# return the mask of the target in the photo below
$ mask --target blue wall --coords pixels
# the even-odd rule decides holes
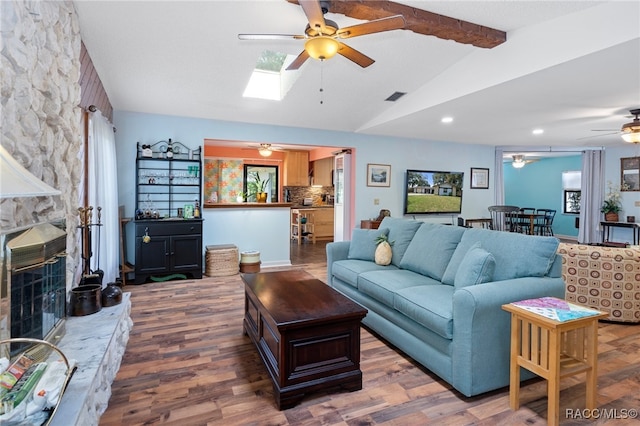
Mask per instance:
[[[377,136],[355,133],[284,127],[193,118],[128,112],[116,110],[114,114],[114,124],[117,129],[116,138],[116,147],[118,159],[118,177],[119,203],[125,206],[125,215],[132,216],[134,212],[136,142],[151,143],[172,138],[190,147],[201,146],[206,138],[284,144],[345,147],[354,148],[355,166],[353,170],[354,215],[355,223],[359,225],[361,219],[376,217],[381,209],[389,209],[394,217],[402,217],[404,200],[405,170],[412,169],[450,170],[464,171],[464,191],[462,216],[468,218],[487,217],[487,206],[494,204],[493,182],[490,182],[490,189],[469,189],[470,167],[493,168],[495,156],[493,146],[470,145],[433,141]],[[370,187],[366,185],[366,166],[370,164],[386,164],[391,166],[390,187]],[[423,219],[441,222],[456,223],[456,215],[440,215]]]
[[[116,138],[116,149],[118,160],[118,177],[119,204],[125,207],[125,216],[132,217],[135,209],[135,172],[136,142],[151,143],[170,138],[183,143],[190,148],[201,146],[206,138],[284,144],[353,148],[352,193],[354,199],[352,217],[354,225],[359,226],[360,220],[377,217],[381,209],[389,209],[394,217],[403,217],[405,174],[406,169],[423,169],[464,171],[464,196],[461,216],[468,218],[488,217],[487,206],[494,204],[494,184],[490,181],[490,189],[469,189],[470,167],[492,168],[495,160],[495,147],[378,136],[355,133],[284,127],[194,118],[139,113],[115,110],[114,115],[114,124],[117,129]],[[390,187],[368,187],[366,181],[368,164],[385,164],[391,166]],[[457,215],[420,216],[420,220],[448,223],[457,223]],[[127,241],[129,260],[133,263],[134,248],[132,238]],[[205,221],[205,234],[214,226],[213,221]]]
[[[558,235],[578,237],[578,230],[575,226],[575,218],[579,215],[573,214],[563,214],[563,202],[562,171],[579,171],[582,167],[582,160],[581,155],[573,156],[546,158],[526,165],[520,169],[514,169],[510,163],[504,163],[504,184],[505,204],[522,207],[545,208],[557,210],[553,225],[554,234]]]

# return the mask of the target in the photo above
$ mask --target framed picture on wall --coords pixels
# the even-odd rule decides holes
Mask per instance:
[[[621,191],[640,191],[640,157],[629,157],[627,158],[621,158],[621,180],[620,187]]]
[[[471,178],[470,189],[489,189],[489,168],[471,168]]]
[[[367,164],[367,186],[382,187],[390,187],[390,173],[391,167],[390,165],[374,164]]]

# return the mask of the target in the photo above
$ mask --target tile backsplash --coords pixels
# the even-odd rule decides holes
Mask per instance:
[[[285,186],[283,189],[282,200],[286,203],[286,199],[285,195],[287,190],[289,191],[291,200],[290,202],[294,205],[303,205],[304,198],[311,198],[313,201],[313,205],[320,205],[329,204],[329,202],[333,197],[334,193],[334,189],[332,186],[324,187],[315,187],[305,186],[301,187],[295,186]]]

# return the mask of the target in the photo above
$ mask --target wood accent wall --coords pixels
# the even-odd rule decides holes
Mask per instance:
[[[81,96],[80,107],[86,111],[90,105],[96,106],[109,121],[113,124],[113,109],[99,76],[95,69],[90,56],[84,44],[85,43],[81,43],[80,62],[81,60],[80,76]]]

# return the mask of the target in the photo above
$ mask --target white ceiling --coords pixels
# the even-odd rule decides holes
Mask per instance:
[[[507,32],[507,42],[493,49],[484,49],[401,30],[348,39],[344,41],[377,61],[365,70],[339,55],[323,63],[310,59],[302,66],[299,78],[282,102],[242,98],[242,94],[261,51],[268,49],[296,55],[304,48],[302,40],[238,40],[237,33],[269,33],[302,34],[307,21],[301,7],[283,0],[207,1],[114,1],[76,0],[82,37],[115,110],[141,112],[422,139],[505,146],[622,146],[621,136],[591,131],[597,129],[619,130],[629,119],[629,109],[640,108],[640,1],[402,1],[398,2]],[[343,27],[360,21],[330,13],[325,16]],[[383,101],[395,91],[409,93],[396,103]],[[454,116],[454,122],[446,125],[439,122],[444,115]],[[535,128],[544,128],[544,135],[535,136],[530,133]],[[320,86],[324,89],[321,103]]]

